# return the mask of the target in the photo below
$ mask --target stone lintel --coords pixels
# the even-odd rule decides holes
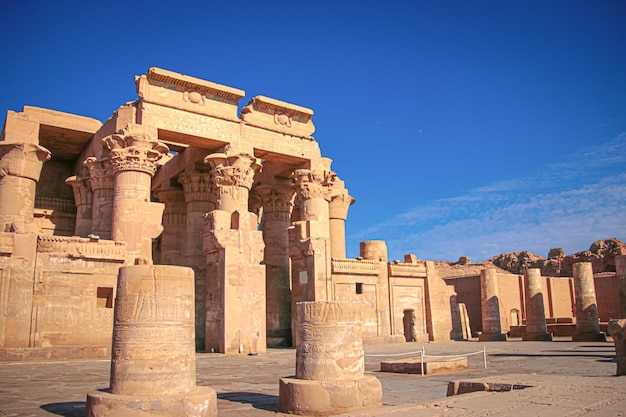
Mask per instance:
[[[313,110],[300,106],[263,96],[256,96],[241,110],[241,118],[249,125],[313,140],[311,136],[315,130],[312,120]]]
[[[126,257],[126,245],[122,242],[117,242],[109,240],[101,240],[97,238],[90,238],[57,236],[39,235],[37,241],[37,252],[44,253],[44,252],[61,254],[65,257],[73,259],[83,259],[93,261],[108,261],[112,262],[123,263]]]
[[[7,113],[3,129],[0,135],[0,142],[15,143],[26,143],[39,144],[38,140],[40,127],[38,120],[27,115],[22,112],[17,112],[10,110]]]
[[[389,264],[389,272],[391,277],[401,277],[424,278],[427,276],[427,272],[425,262],[421,261],[417,264],[399,263],[393,263],[393,262]]]
[[[364,276],[378,276],[381,272],[381,263],[375,261],[361,260],[345,258],[334,258],[331,260],[332,272],[334,274],[344,274]]]
[[[102,122],[93,118],[73,114],[34,106],[23,106],[23,114],[27,115],[37,120],[42,125],[59,128],[64,130],[68,130],[86,133],[92,135],[102,126]]]
[[[238,120],[237,113],[238,100],[245,95],[245,91],[159,68],[151,67],[146,74],[135,77],[136,89],[139,96],[143,101],[192,112],[234,121]]]

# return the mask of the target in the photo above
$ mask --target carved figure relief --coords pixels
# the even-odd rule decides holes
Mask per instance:
[[[279,124],[287,127],[291,127],[291,124],[292,120],[291,116],[286,113],[278,111],[274,113],[274,123]]]
[[[205,98],[203,94],[197,91],[193,90],[189,91],[184,91],[183,95],[183,99],[184,101],[203,106],[205,105]]]

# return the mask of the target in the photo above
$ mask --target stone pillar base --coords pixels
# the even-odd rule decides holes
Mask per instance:
[[[616,376],[626,375],[626,319],[613,319],[608,322],[608,330],[614,342],[616,354],[616,361],[617,365]]]
[[[479,335],[478,340],[481,341],[505,341],[508,339],[507,338],[506,334],[496,334],[498,333],[492,334],[485,334],[483,333]]]
[[[522,340],[525,341],[552,341],[553,337],[552,333],[541,333],[535,334],[525,333],[523,334],[522,335]]]
[[[280,412],[294,414],[316,416],[327,416],[355,411],[382,407],[382,386],[379,380],[373,376],[367,375],[355,380],[320,381],[289,378],[280,378],[279,391],[279,404]]]
[[[603,331],[598,333],[580,333],[572,335],[572,342],[607,342],[606,335]]]
[[[101,391],[94,391],[87,394],[86,417],[125,417],[129,416],[138,417],[217,417],[217,399],[215,390],[209,387],[198,387],[193,391],[184,394],[174,395],[161,395],[141,396],[119,395]]]

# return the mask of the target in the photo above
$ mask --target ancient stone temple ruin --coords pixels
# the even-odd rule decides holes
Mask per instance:
[[[118,270],[125,265],[173,265],[190,267],[194,272],[196,350],[255,355],[270,346],[293,346],[296,303],[310,301],[347,301],[360,303],[363,342],[450,339],[452,332],[453,289],[438,274],[432,262],[420,261],[409,254],[403,262],[388,262],[384,241],[363,242],[358,259],[346,259],[345,222],[353,199],[312,136],[315,130],[310,109],[262,96],[254,97],[238,112],[244,91],[154,67],[135,79],[138,98],[118,108],[105,123],[86,117],[26,105],[22,112],[8,111],[0,143],[0,349],[3,357],[106,357],[110,350]]]

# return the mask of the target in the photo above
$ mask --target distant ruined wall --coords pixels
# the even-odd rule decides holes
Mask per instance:
[[[575,315],[573,277],[543,277],[543,284],[544,308],[547,319],[574,319]],[[519,312],[519,325],[527,318],[525,314],[523,276],[511,274],[498,274],[498,285],[502,328],[506,329],[515,324],[514,309]],[[453,277],[445,278],[446,283],[457,292],[457,301],[466,305],[472,331],[482,331],[482,315],[480,303],[480,275]],[[600,321],[604,322],[617,317],[619,309],[619,282],[614,273],[594,274],[594,281]]]

